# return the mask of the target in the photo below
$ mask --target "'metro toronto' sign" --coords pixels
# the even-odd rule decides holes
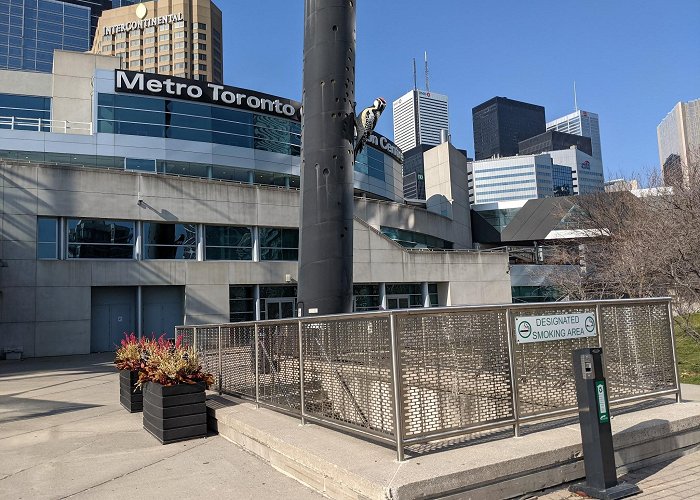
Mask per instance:
[[[275,116],[301,122],[301,103],[267,94],[246,89],[193,80],[170,76],[122,70],[115,70],[115,92],[193,101],[224,106],[236,109]],[[369,145],[383,152],[398,162],[403,163],[403,154],[400,148],[387,138],[374,132],[368,139]]]
[[[302,105],[298,102],[245,89],[163,75],[120,70],[115,70],[115,92],[180,99],[213,104],[300,121],[301,117],[300,110]]]

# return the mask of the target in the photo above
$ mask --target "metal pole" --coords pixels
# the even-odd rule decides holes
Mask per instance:
[[[604,374],[604,377],[607,373],[607,363],[606,350],[604,345],[603,330],[602,326],[603,324],[602,320],[602,316],[600,304],[596,304],[595,307],[596,329],[598,335],[599,345],[603,350],[601,357],[602,357],[602,366]]]
[[[305,412],[305,385],[304,380],[305,376],[304,371],[304,363],[303,340],[303,326],[301,320],[299,320],[298,323],[299,364],[300,388],[301,421],[301,425],[306,425]]]
[[[303,317],[309,314],[323,315],[352,312],[353,296],[354,152],[355,94],[355,52],[356,2],[344,0],[306,0],[305,8],[301,181],[299,266],[298,277],[298,302],[304,305]]]
[[[397,456],[397,460],[400,462],[404,461],[403,426],[400,368],[400,346],[395,324],[395,316],[393,313],[389,315],[392,362],[392,381],[394,405],[394,430],[396,442]]]
[[[679,374],[678,363],[677,358],[675,336],[675,327],[673,317],[672,303],[670,300],[667,305],[669,320],[670,331],[672,352],[672,356],[674,368],[675,380],[677,390],[676,401],[678,403],[682,403],[681,386]]]
[[[521,436],[518,407],[518,396],[515,365],[515,346],[513,345],[512,324],[512,318],[511,309],[506,309],[506,324],[507,340],[509,361],[511,385],[513,417],[515,422],[513,427],[514,429],[514,435],[516,438]]]
[[[222,361],[222,327],[218,325],[218,373],[219,395],[222,395],[222,374],[223,370]]]
[[[259,342],[259,328],[257,322],[254,327],[255,358],[255,396],[256,406],[259,410],[260,396],[260,392],[259,381],[260,375]]]

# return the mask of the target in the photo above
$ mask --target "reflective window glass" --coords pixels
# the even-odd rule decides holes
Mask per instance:
[[[205,226],[205,260],[252,260],[252,233],[251,228],[247,227],[225,226]]]
[[[274,228],[261,227],[259,230],[260,252],[260,259],[263,261],[294,261],[298,260],[298,253],[299,233],[298,229]]]
[[[176,259],[195,260],[197,256],[196,254],[197,236],[196,225],[192,224],[169,224],[148,222],[143,225],[144,258],[149,259]]]
[[[37,259],[58,259],[58,219],[49,217],[39,217],[37,221]]]
[[[134,259],[134,241],[135,223],[131,221],[105,220],[98,219],[68,219],[67,223],[68,231],[68,259]]]

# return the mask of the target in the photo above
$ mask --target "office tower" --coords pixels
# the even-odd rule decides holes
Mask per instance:
[[[143,2],[106,11],[100,19],[92,53],[121,57],[123,69],[161,74],[221,83],[223,79],[222,16],[220,9],[210,0],[172,0],[168,2]]]
[[[435,146],[441,144],[441,132],[449,129],[448,102],[448,96],[426,91],[414,89],[393,102],[394,142],[404,151],[408,151],[420,145]]]
[[[519,155],[539,154],[546,152],[569,149],[574,147],[592,156],[592,143],[590,138],[578,135],[550,130],[526,140],[519,142]]]
[[[51,72],[52,68],[54,50],[59,49],[85,52],[90,49],[93,34],[99,17],[103,9],[111,8],[111,2],[107,0],[96,1],[76,0],[4,0],[0,2],[0,69],[26,70],[44,72]]]
[[[140,3],[140,0],[113,0],[112,2],[112,6],[113,8],[117,8],[132,5],[139,3]]]
[[[547,130],[553,130],[590,138],[592,147],[592,157],[602,161],[602,155],[600,133],[599,119],[598,114],[586,111],[578,110],[573,113],[549,122],[546,125]]]
[[[520,142],[545,132],[545,109],[541,106],[513,100],[503,97],[495,97],[477,106],[472,110],[475,153],[475,160],[481,160],[496,157],[506,157],[518,155]]]
[[[681,177],[685,183],[689,178],[688,165],[700,162],[700,99],[688,102],[679,102],[657,127],[658,149],[665,182],[669,185],[679,184]]]

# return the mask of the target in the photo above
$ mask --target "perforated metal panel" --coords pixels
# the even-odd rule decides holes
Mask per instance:
[[[215,390],[219,390],[219,377],[220,369],[218,353],[219,353],[219,327],[195,327],[195,341],[203,371],[210,373],[215,375],[215,384],[210,389]]]
[[[222,392],[247,396],[255,399],[255,375],[256,369],[255,346],[255,329],[254,325],[242,326],[234,325],[222,325],[222,354]]]
[[[610,400],[641,395],[676,388],[671,327],[670,325],[667,304],[657,303],[625,306],[601,306],[601,312],[603,328],[603,344]]]
[[[522,417],[577,407],[572,352],[576,349],[599,346],[599,336],[574,339],[521,344],[515,344],[515,377],[517,385],[518,416]],[[522,311],[513,310],[513,316],[531,316],[564,314],[595,313],[595,307],[566,307],[554,305],[548,305],[541,308]]]
[[[284,323],[260,323],[258,329],[258,341],[259,357],[257,366],[259,375],[259,401],[276,406],[286,410],[300,413],[301,409],[300,373],[298,331],[298,321]]]
[[[388,317],[378,317],[370,319],[327,321],[302,324],[304,367],[305,412],[310,415],[356,426],[381,434],[391,435],[393,431],[393,404],[391,378],[391,343]]]
[[[508,344],[505,310],[493,311],[463,312],[432,314],[427,311],[419,315],[397,315],[396,320],[400,349],[400,372],[404,434],[408,438],[513,418],[510,376]]]
[[[180,336],[182,339],[183,345],[188,346],[194,346],[194,327],[176,327],[175,330],[176,337]]]

